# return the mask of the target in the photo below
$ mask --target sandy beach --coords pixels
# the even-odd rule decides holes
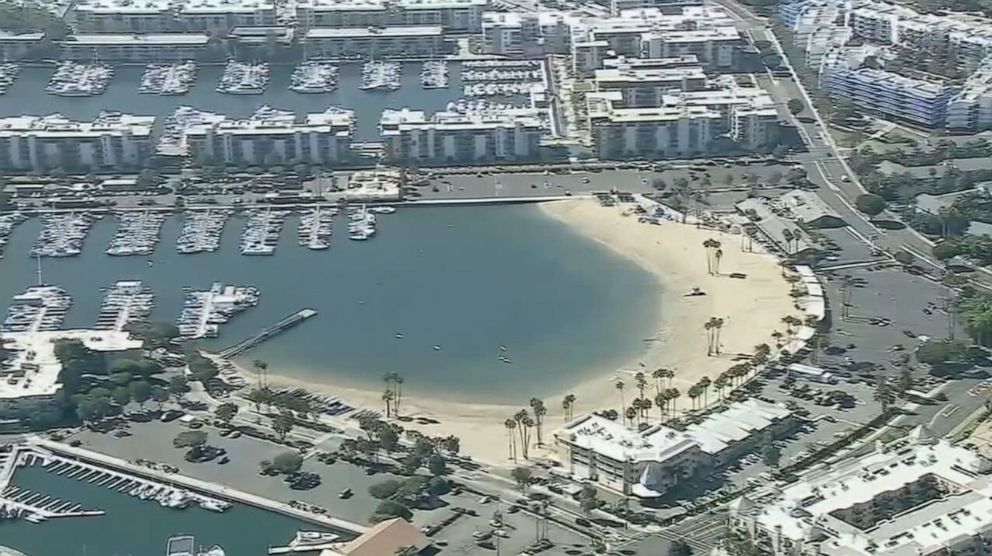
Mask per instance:
[[[618,369],[602,369],[597,378],[582,382],[567,391],[546,399],[545,438],[563,422],[562,397],[569,393],[576,395],[575,415],[598,409],[620,409],[620,396],[614,384],[618,377],[625,382],[624,398],[627,405],[636,395],[633,375],[639,368],[648,374],[661,366],[675,370],[674,386],[684,393],[678,404],[681,410],[691,404],[685,392],[703,376],[713,379],[730,367],[736,354],[752,352],[755,345],[766,342],[774,347],[773,330],[785,331],[781,319],[787,315],[800,316],[789,293],[791,288],[781,275],[776,257],[758,252],[741,252],[741,236],[700,229],[692,225],[670,222],[654,225],[638,222],[637,216],[623,213],[631,208],[602,207],[593,199],[578,199],[541,204],[543,212],[638,264],[657,278],[660,313],[656,330],[647,332],[644,352],[632,354],[629,361]],[[510,464],[503,422],[521,407],[507,405],[458,403],[445,400],[440,396],[429,398],[404,395],[401,411],[405,416],[430,416],[442,423],[419,428],[431,435],[457,435],[461,440],[462,451],[492,464]],[[322,391],[343,397],[351,404],[383,410],[382,392],[355,389],[292,378],[292,369],[271,368],[269,377],[273,384],[304,387],[312,391]],[[721,335],[722,355],[707,356],[707,336],[702,326],[711,316],[725,319]],[[704,240],[720,240],[723,254],[718,275],[708,273]],[[684,295],[697,286],[707,295],[688,297]],[[746,273],[746,280],[729,278],[730,273]],[[541,453],[532,448],[532,457]]]

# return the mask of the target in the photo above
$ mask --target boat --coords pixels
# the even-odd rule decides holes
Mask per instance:
[[[338,497],[341,499],[348,499],[352,497],[353,493],[352,489],[348,488],[346,488],[339,493]]]
[[[337,88],[338,75],[339,71],[337,66],[328,63],[309,61],[296,67],[290,78],[290,90],[298,93],[307,94],[326,93],[331,92]]]
[[[257,95],[263,93],[269,79],[269,64],[249,64],[231,61],[226,66],[216,90],[221,93],[239,95]]]

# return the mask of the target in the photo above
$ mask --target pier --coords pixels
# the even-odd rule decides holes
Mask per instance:
[[[220,351],[218,355],[223,358],[232,358],[242,354],[270,338],[288,329],[317,314],[316,310],[308,308],[304,308],[282,319],[275,324],[244,340]]]

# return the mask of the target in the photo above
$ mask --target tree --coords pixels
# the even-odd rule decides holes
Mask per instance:
[[[373,497],[380,500],[385,500],[390,499],[396,495],[403,483],[399,480],[393,479],[390,479],[371,485],[368,489],[369,494]]]
[[[297,472],[302,468],[303,458],[298,452],[284,452],[275,456],[270,463],[269,468],[283,474],[292,474]]]
[[[446,494],[451,490],[450,482],[443,477],[432,477],[427,484],[427,492],[436,497]]]
[[[214,412],[216,417],[226,425],[229,425],[240,409],[235,403],[227,402],[219,405]]]
[[[572,419],[574,414],[574,405],[577,397],[573,394],[568,394],[562,399],[563,418],[567,421]]]
[[[205,445],[208,437],[206,432],[199,430],[191,430],[179,433],[173,440],[174,447],[179,448],[191,448]]]
[[[444,458],[437,454],[433,454],[428,459],[428,469],[432,475],[437,476],[443,475],[447,472],[446,463]]]
[[[671,543],[668,550],[668,556],[690,556],[694,553],[692,549],[684,540],[676,540]]]
[[[127,405],[131,400],[131,396],[129,388],[125,386],[119,386],[112,391],[111,398],[116,405],[123,407]]]
[[[537,446],[543,446],[543,419],[547,412],[547,410],[542,400],[535,398],[531,398],[529,404],[532,410],[534,416],[534,420],[536,424],[537,436]]]
[[[131,399],[143,408],[144,404],[151,398],[151,386],[148,382],[139,380],[130,383],[129,388]]]
[[[881,377],[877,380],[875,389],[873,393],[873,400],[879,403],[881,406],[883,413],[887,413],[891,405],[895,400],[895,396],[891,389],[887,380]]]
[[[762,451],[762,459],[765,464],[770,467],[777,468],[779,465],[782,455],[780,449],[773,444],[767,444]]]
[[[508,444],[509,458],[516,461],[516,436],[514,433],[517,426],[515,419],[509,418],[504,421],[504,426],[507,432],[508,440]]]
[[[376,508],[374,512],[370,517],[370,521],[375,523],[398,517],[402,518],[409,521],[413,515],[409,508],[398,502],[390,500],[383,500]]]
[[[283,411],[278,414],[272,421],[272,427],[281,440],[285,440],[286,436],[292,431],[294,424],[294,418],[289,412]]]
[[[796,98],[790,98],[787,103],[787,107],[791,114],[796,115],[800,113],[805,109],[805,105],[800,99]]]
[[[151,388],[151,399],[157,403],[159,411],[161,410],[162,404],[169,400],[169,394],[167,390],[161,386],[156,385]]]
[[[885,199],[878,195],[868,193],[857,196],[855,203],[856,207],[860,212],[872,217],[876,216],[885,210],[887,206]]]
[[[190,390],[186,377],[179,375],[175,375],[170,378],[167,388],[170,395],[171,395],[176,399],[182,398],[181,397]]]
[[[588,514],[599,506],[598,493],[595,487],[589,484],[584,484],[579,494],[579,500],[580,508],[583,513]]]
[[[384,425],[379,429],[377,434],[380,446],[387,454],[396,449],[399,440],[399,436],[396,430],[392,426]]]
[[[532,476],[532,469],[525,467],[516,467],[511,471],[511,475],[517,484],[521,491],[526,491],[530,484]]]
[[[896,385],[897,393],[902,396],[905,396],[907,392],[913,389],[914,381],[911,370],[908,366],[904,366],[899,369],[899,373]]]
[[[248,392],[249,393],[244,397],[255,405],[256,412],[261,412],[261,405],[270,405],[273,400],[273,392],[267,388],[256,388]]]

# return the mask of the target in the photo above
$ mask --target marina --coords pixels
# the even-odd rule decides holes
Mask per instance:
[[[118,221],[118,230],[106,251],[108,255],[116,256],[149,255],[153,252],[159,240],[161,227],[167,216],[163,211],[132,211],[118,212],[116,216]]]
[[[41,218],[43,227],[30,253],[31,257],[64,257],[75,256],[82,252],[83,245],[91,226],[98,216],[88,212],[70,212],[68,213],[46,213]]]
[[[282,229],[286,218],[291,212],[290,210],[278,209],[253,209],[245,212],[247,219],[242,235],[240,250],[242,255],[273,255],[277,247]]]
[[[258,304],[260,293],[257,288],[249,286],[237,286],[214,283],[208,291],[187,291],[184,306],[177,322],[181,337],[191,339],[214,338],[219,335],[220,325],[229,321],[234,315]]]
[[[482,97],[486,98],[493,97],[509,97],[529,94],[542,86],[537,83],[502,83],[487,82],[483,83],[478,83],[468,84],[463,87],[463,95],[469,98]]]
[[[0,214],[0,259],[2,259],[4,254],[4,249],[14,228],[19,224],[27,220],[27,216],[20,213],[9,213],[7,214]]]
[[[290,90],[303,94],[328,93],[337,89],[339,70],[337,66],[329,63],[321,62],[304,62],[296,67],[290,77]]]
[[[361,241],[371,238],[376,233],[376,212],[367,208],[366,205],[356,205],[347,207],[349,220],[348,227],[349,239]]]
[[[231,61],[227,65],[217,87],[217,92],[236,95],[258,95],[264,93],[269,79],[269,67],[268,63],[250,64]]]
[[[196,64],[190,60],[186,62],[167,65],[148,64],[142,77],[138,92],[142,94],[151,94],[167,96],[174,95],[182,95],[188,93],[196,81]]]
[[[191,254],[213,252],[220,247],[223,230],[226,223],[234,211],[229,209],[207,209],[203,210],[188,210],[184,213],[182,229],[177,240],[177,252],[184,254]]]
[[[65,290],[56,286],[40,285],[27,288],[24,292],[13,296],[8,308],[5,320],[0,328],[0,332],[31,332],[57,330],[61,328],[64,318],[72,303],[71,297]]]
[[[0,94],[4,94],[16,79],[20,71],[20,66],[15,63],[0,63]]]
[[[312,209],[304,210],[300,215],[300,223],[298,233],[298,242],[300,246],[304,246],[312,250],[321,250],[329,248],[333,231],[334,217],[337,213],[337,209],[326,207],[317,207]]]
[[[114,74],[114,70],[111,66],[98,64],[90,65],[65,62],[60,64],[52,76],[46,88],[47,93],[58,96],[73,97],[82,97],[100,95],[105,91]]]
[[[396,62],[388,62],[371,60],[363,64],[362,71],[360,89],[365,90],[387,90],[394,91],[400,89],[402,82],[402,69],[400,63]]]
[[[442,60],[424,62],[420,77],[421,84],[424,89],[443,89],[448,87],[448,62]]]
[[[116,281],[107,291],[94,329],[123,331],[128,324],[146,320],[153,308],[154,302],[154,296],[150,289],[139,280]]]

